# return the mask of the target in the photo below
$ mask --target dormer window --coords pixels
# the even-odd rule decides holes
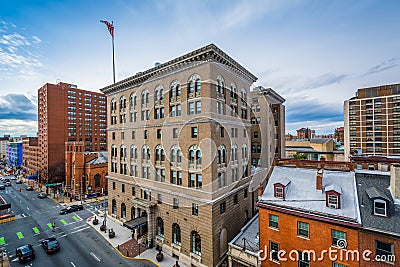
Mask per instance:
[[[376,199],[375,199],[373,203],[374,203],[374,210],[373,208],[374,215],[383,216],[387,216],[386,202],[384,200]]]
[[[276,186],[275,188],[275,192],[274,197],[283,199],[284,197],[284,187],[282,186]]]
[[[337,184],[332,184],[325,187],[326,201],[326,206],[333,209],[340,209],[341,207],[341,197],[342,191],[341,187],[336,185]]]

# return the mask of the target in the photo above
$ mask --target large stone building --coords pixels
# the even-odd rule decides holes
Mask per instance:
[[[10,136],[6,136],[5,134],[5,136],[0,138],[0,159],[6,159],[7,155],[7,145],[10,141]]]
[[[40,179],[44,182],[60,181],[64,179],[65,157],[65,142],[70,141],[75,141],[84,142],[85,146],[85,151],[105,151],[107,146],[106,135],[107,114],[106,98],[104,94],[78,89],[76,85],[60,82],[56,84],[45,83],[38,91],[38,135],[39,153]]]
[[[252,110],[251,115],[251,141],[251,166],[256,167],[267,168],[271,166],[275,157],[281,157],[285,155],[285,107],[283,104],[286,100],[270,88],[265,88],[259,86],[250,91],[249,104]]]
[[[250,87],[256,80],[255,76],[214,45],[209,45],[152,68],[100,90],[107,95],[108,111],[108,129],[109,169],[108,177],[109,212],[112,216],[125,222],[125,225],[135,230],[135,236],[147,237],[148,242],[162,246],[163,251],[178,258],[184,264],[195,266],[219,266],[225,261],[228,243],[254,214],[256,209],[257,193],[248,188],[258,188],[259,183],[252,185],[250,154],[251,140],[251,109],[248,104]],[[278,102],[282,102],[282,98],[277,97]],[[279,111],[283,119],[282,107]],[[269,112],[265,117],[272,117]],[[278,153],[283,149],[278,147]],[[274,146],[271,151],[276,151]]]
[[[351,154],[366,155],[389,156],[400,156],[400,150],[400,84],[393,84],[359,89],[357,91],[356,96],[344,102],[344,121],[345,135],[344,139],[345,153],[346,159]]]

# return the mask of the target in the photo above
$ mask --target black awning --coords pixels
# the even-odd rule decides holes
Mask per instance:
[[[143,226],[147,224],[147,216],[145,217],[139,217],[129,221],[123,223],[124,226],[132,230],[133,230],[139,227]]]

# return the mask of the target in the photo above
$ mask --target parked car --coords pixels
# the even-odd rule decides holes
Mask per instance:
[[[41,243],[42,246],[45,251],[49,254],[54,253],[59,251],[61,247],[59,243],[56,238],[52,237],[53,238],[48,238],[43,240]]]
[[[20,263],[26,262],[35,258],[35,250],[34,250],[32,245],[28,244],[20,246],[16,250],[16,255]]]
[[[11,182],[5,182],[4,185],[8,187],[11,186]]]
[[[65,214],[77,211],[77,209],[71,206],[69,206],[60,210],[60,214]]]
[[[10,176],[10,180],[16,180],[18,179],[14,176]]]
[[[1,185],[0,183],[0,190],[5,190],[5,185]]]
[[[27,188],[26,186],[26,191],[33,191],[33,187],[32,186],[28,186]]]
[[[18,180],[17,179],[16,184],[22,184],[22,180]]]
[[[47,197],[47,194],[45,193],[39,193],[38,196],[38,198],[43,199]]]

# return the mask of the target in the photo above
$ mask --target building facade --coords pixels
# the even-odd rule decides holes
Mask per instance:
[[[23,163],[22,146],[22,141],[18,141],[20,142],[9,142],[7,145],[7,152],[8,166],[12,168],[15,167],[21,167]]]
[[[350,154],[367,155],[390,156],[400,156],[400,84],[392,84],[366,88],[358,89],[355,97],[345,101],[344,106],[345,138],[344,142],[346,159]]]
[[[6,159],[7,155],[7,145],[9,142],[10,137],[9,136],[5,136],[0,138],[0,159]]]
[[[85,151],[105,151],[107,147],[106,135],[107,119],[107,111],[106,98],[104,94],[78,89],[76,85],[61,82],[57,84],[47,83],[38,90],[38,130],[39,156],[40,176],[43,182],[47,182],[60,181],[64,179],[65,155],[65,142],[84,142],[85,146]]]
[[[149,243],[161,246],[163,251],[178,258],[183,264],[195,266],[220,266],[225,260],[229,242],[255,213],[256,208],[257,192],[250,191],[251,175],[250,149],[251,145],[251,109],[249,103],[250,86],[257,80],[255,76],[214,45],[209,45],[143,72],[140,72],[129,78],[101,89],[107,96],[108,109],[109,171],[108,176],[109,212],[112,216],[125,222],[125,225],[134,230],[135,237],[144,236]]]
[[[312,138],[315,138],[315,130],[312,130],[308,128],[301,128],[298,130],[296,130],[297,134],[297,139],[308,139],[308,140]]]
[[[359,261],[355,259],[339,258],[340,253],[350,250],[355,250],[359,248],[358,231],[361,227],[361,218],[358,211],[358,201],[356,191],[355,177],[351,163],[339,162],[314,161],[314,162],[282,160],[277,161],[264,192],[259,201],[259,216],[260,258],[262,266],[312,266],[359,266]],[[326,253],[323,258],[323,250],[329,251],[335,250],[334,254]],[[281,249],[287,254],[278,253]],[[336,259],[328,255],[337,255]]]
[[[85,151],[85,142],[66,142],[65,155],[66,160],[65,163],[65,186],[67,195],[75,199],[81,199],[89,197],[102,195],[107,193],[107,182],[106,178],[108,169],[108,154],[106,151],[98,152],[91,152]]]
[[[282,158],[285,154],[285,107],[283,104],[286,100],[270,88],[263,88],[262,86],[258,86],[250,92],[249,101],[249,105],[251,105],[251,125],[251,163],[252,167],[267,168],[273,165],[273,158]]]
[[[305,156],[307,160],[320,160],[323,158],[328,161],[344,161],[344,153],[340,150],[336,150],[336,145],[334,139],[330,138],[313,138],[309,140],[301,139],[297,140],[286,141],[286,158],[293,158],[297,154],[301,154]]]
[[[23,165],[25,168],[25,175],[29,176],[38,174],[39,167],[38,162],[38,138],[36,137],[25,137],[27,138],[23,138],[22,143]]]

